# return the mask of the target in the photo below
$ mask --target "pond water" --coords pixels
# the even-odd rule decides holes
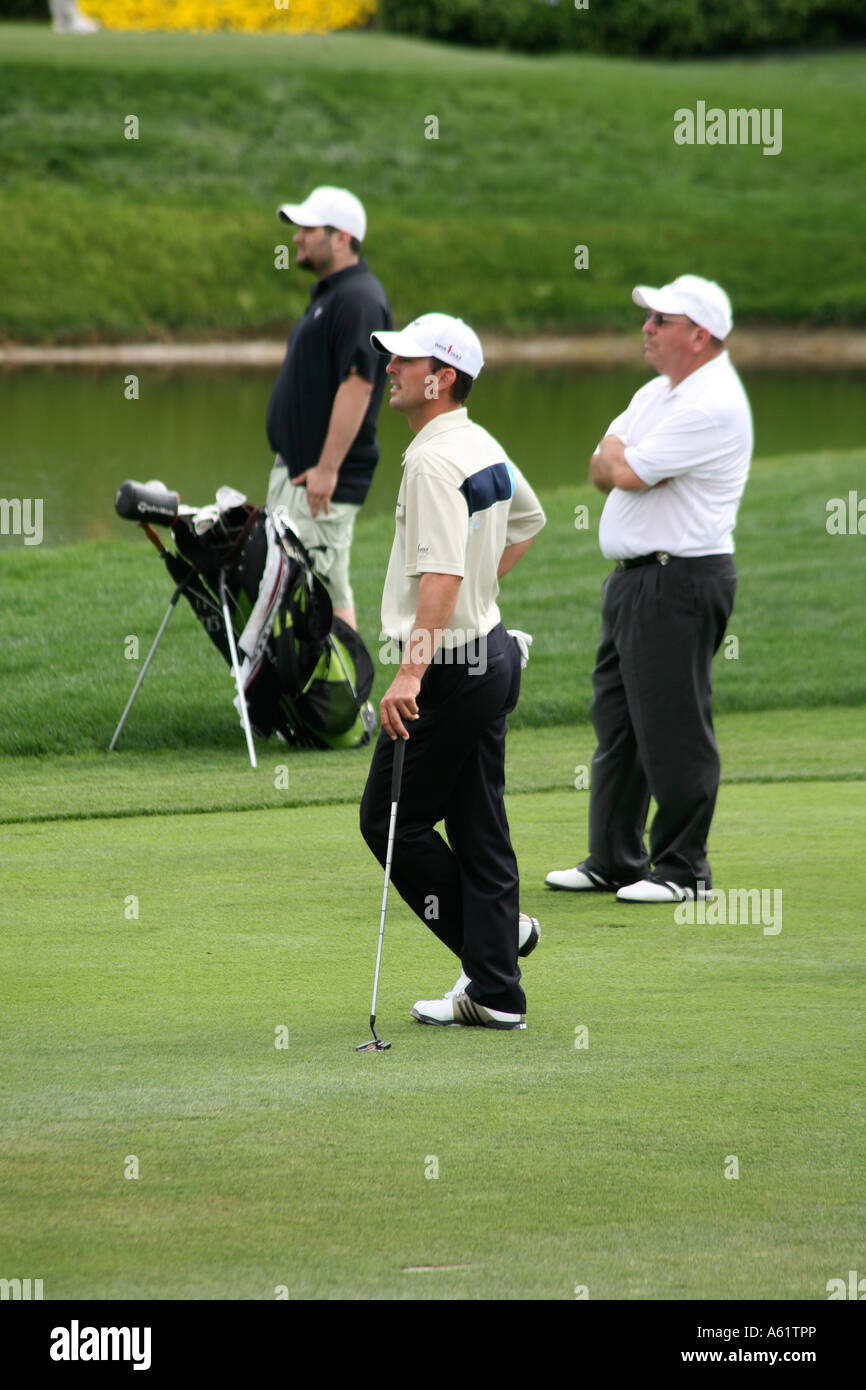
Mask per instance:
[[[138,529],[117,518],[112,505],[116,488],[123,480],[160,478],[193,506],[210,502],[219,485],[231,483],[255,502],[263,501],[272,460],[264,431],[265,413],[275,370],[139,369],[139,399],[126,400],[123,386],[131,367],[108,369],[19,369],[0,374],[0,498],[43,499],[43,541],[51,546],[97,536],[138,540]],[[646,368],[601,370],[516,365],[487,369],[470,397],[471,416],[495,435],[537,488],[585,482],[589,455],[608,424],[648,376]],[[863,447],[865,378],[855,372],[771,375],[742,373],[755,417],[756,457],[819,450],[843,450]],[[399,486],[401,454],[411,438],[404,418],[384,403],[379,426],[381,457],[367,505],[370,511],[390,512]],[[9,546],[11,538],[0,535],[0,546]]]

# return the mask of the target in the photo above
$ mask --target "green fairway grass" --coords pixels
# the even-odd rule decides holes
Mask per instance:
[[[866,758],[863,536],[828,534],[826,502],[857,488],[863,453],[756,459],[738,523],[737,655],[713,667],[723,779],[709,847],[716,889],[755,897],[757,915],[744,922],[677,918],[677,911],[544,890],[545,873],[577,863],[586,850],[589,770],[594,742],[587,711],[605,562],[595,542],[601,499],[582,483],[541,494],[549,525],[501,592],[504,619],[536,636],[507,750],[507,808],[521,873],[521,906],[541,919],[542,942],[525,964],[526,1032],[422,1028],[409,1017],[413,1002],[449,989],[460,966],[391,891],[376,1022],[391,1050],[365,1055],[383,876],[359,835],[358,806],[372,749],[315,754],[258,739],[259,769],[249,768],[228,672],[185,606],[178,609],[115,754],[105,749],[172,589],[144,537],[50,549],[7,536],[0,557],[0,975],[4,991],[0,1024],[0,1271],[43,1280],[45,1299],[357,1299],[573,1299],[584,1288],[594,1300],[826,1299],[828,1282],[862,1266],[863,877],[857,854],[866,832]],[[361,515],[352,552],[358,607],[375,662],[377,700],[391,674],[378,660],[378,607],[391,530],[389,518]],[[123,659],[130,634],[140,638],[138,661]],[[588,528],[575,529],[576,507],[587,506]]]
[[[274,269],[275,246],[291,239],[275,218],[275,207],[323,182],[348,185],[362,195],[371,217],[367,247],[401,321],[442,300],[479,328],[529,332],[634,324],[630,290],[636,282],[660,283],[686,267],[721,280],[732,296],[738,321],[864,323],[866,298],[860,251],[866,230],[866,104],[860,51],[678,63],[567,55],[532,58],[370,34],[304,36],[102,34],[72,45],[35,26],[3,24],[0,51],[0,163],[4,208],[0,229],[0,333],[19,340],[281,331],[306,305],[308,283],[299,273]],[[784,119],[782,153],[766,158],[759,147],[683,147],[673,143],[674,113],[701,100],[711,107],[780,109]],[[575,247],[588,247],[589,269],[575,269]],[[138,140],[123,137],[129,115],[139,119]],[[424,138],[431,114],[439,120],[438,139]]]
[[[371,747],[335,756],[260,746],[258,769],[252,771],[239,726],[232,748],[122,752],[0,759],[0,824],[206,813],[216,808],[239,811],[359,804],[371,754]],[[733,784],[770,781],[789,783],[863,781],[866,777],[866,720],[850,709],[807,709],[737,714],[717,716],[716,727],[722,753],[724,781]],[[583,724],[542,729],[515,728],[508,738],[508,786],[513,793],[553,791],[580,787],[579,769],[589,769],[594,743],[591,726]]]
[[[863,452],[756,459],[742,505],[737,533],[738,597],[728,636],[738,640],[719,653],[713,669],[717,712],[862,705],[866,692],[866,651],[861,634],[866,590],[862,536],[827,534],[827,499],[847,496],[863,473]],[[0,668],[0,756],[43,756],[106,750],[174,588],[151,545],[131,530],[128,543],[86,543],[54,550],[5,539],[0,550],[0,648],[5,656]],[[580,478],[573,487],[540,492],[549,523],[514,575],[502,583],[501,607],[507,624],[533,633],[535,640],[513,725],[539,727],[588,721],[592,661],[599,634],[601,585],[611,566],[598,552],[596,525],[604,500]],[[160,749],[236,750],[241,740],[230,673],[181,599],[118,745],[121,754]],[[379,605],[393,528],[390,517],[361,514],[351,557],[360,628],[376,665],[374,701],[385,691],[392,669],[379,660]],[[264,747],[272,764],[285,761],[277,740]],[[124,659],[129,636],[139,638],[138,660]],[[587,529],[575,529],[576,507],[587,507]]]
[[[714,827],[716,885],[782,889],[785,914],[774,936],[758,925],[677,925],[673,912],[543,891],[547,870],[573,861],[586,836],[586,796],[571,790],[510,795],[508,809],[522,872],[522,905],[542,918],[543,942],[525,965],[529,1026],[524,1034],[419,1027],[407,1016],[413,1000],[448,989],[459,968],[395,895],[390,904],[377,1017],[389,1053],[355,1054],[367,1027],[382,878],[346,805],[183,817],[15,825],[5,831],[0,949],[5,990],[3,1266],[42,1277],[46,1298],[271,1299],[280,1285],[294,1298],[572,1298],[579,1284],[595,1299],[823,1299],[827,1280],[855,1265],[864,1232],[860,1193],[862,1024],[861,894],[852,876],[825,872],[837,855],[840,823],[853,843],[866,833],[863,783],[725,785]],[[409,1266],[465,1265],[463,1269],[408,1273]]]

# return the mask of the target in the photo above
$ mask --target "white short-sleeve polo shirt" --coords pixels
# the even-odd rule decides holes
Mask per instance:
[[[752,417],[745,390],[725,351],[689,375],[672,390],[667,376],[657,377],[637,391],[626,410],[611,423],[607,432],[626,436],[625,459],[647,487],[646,491],[615,488],[607,496],[599,526],[599,543],[602,553],[611,560],[632,558],[659,550],[684,558],[734,552],[733,534],[739,505],[748,475],[753,447]],[[655,486],[666,478],[666,486]]]

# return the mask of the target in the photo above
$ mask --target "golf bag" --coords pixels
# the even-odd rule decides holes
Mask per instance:
[[[158,549],[176,587],[167,618],[181,592],[226,663],[234,670],[238,692],[235,702],[244,723],[265,738],[275,731],[289,743],[304,748],[349,748],[368,743],[376,724],[375,712],[368,701],[374,674],[371,657],[358,634],[334,614],[329,594],[314,572],[308,552],[293,531],[267,508],[255,508],[231,488],[220,488],[215,506],[204,508],[181,507],[179,497],[159,484],[126,483],[118,491],[114,504],[119,515],[140,522]],[[172,547],[164,546],[150,523],[171,527]],[[256,765],[249,733],[250,760]]]

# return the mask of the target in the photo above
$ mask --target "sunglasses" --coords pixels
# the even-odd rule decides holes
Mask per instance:
[[[649,311],[644,314],[643,322],[652,321],[656,326],[660,328],[667,324],[673,324],[682,321],[656,311]]]

